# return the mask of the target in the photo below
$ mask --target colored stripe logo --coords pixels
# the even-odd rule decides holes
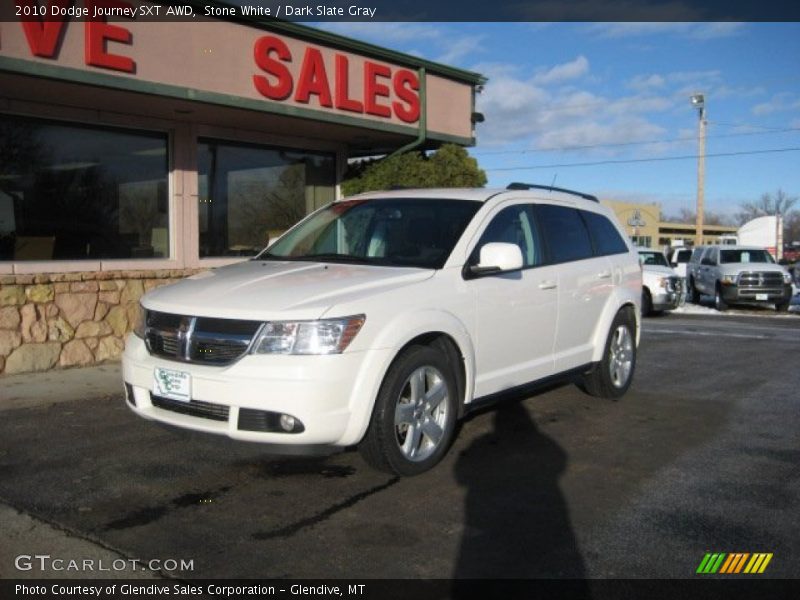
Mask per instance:
[[[764,573],[773,556],[773,553],[707,553],[704,557],[697,569],[696,574],[759,574]]]

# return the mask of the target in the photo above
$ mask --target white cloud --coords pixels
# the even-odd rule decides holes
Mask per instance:
[[[484,91],[478,98],[478,109],[486,115],[486,123],[480,126],[478,137],[481,143],[488,145],[522,142],[537,150],[565,149],[580,146],[596,146],[592,153],[606,156],[620,153],[625,148],[613,146],[662,138],[668,133],[664,128],[648,119],[648,115],[666,110],[673,106],[674,101],[668,98],[645,93],[615,98],[604,97],[585,89],[558,87],[549,87],[543,84],[557,81],[567,75],[578,77],[588,71],[588,62],[576,60],[569,69],[560,69],[563,65],[541,71],[530,77],[524,78],[518,68],[507,65],[489,64],[484,72],[490,77]],[[652,153],[654,148],[645,148],[646,152]]]
[[[666,82],[664,77],[658,74],[652,74],[650,75],[639,75],[630,80],[627,84],[632,89],[641,91],[656,88],[663,88]]]
[[[474,52],[482,50],[482,43],[486,36],[483,35],[468,36],[456,37],[448,41],[440,40],[440,45],[445,47],[444,53],[435,58],[435,61],[447,64],[457,63]]]
[[[755,105],[752,109],[753,114],[759,116],[769,115],[773,113],[800,110],[800,99],[795,94],[789,93],[781,93],[773,96],[769,101]]]
[[[674,35],[697,40],[707,40],[738,35],[743,32],[744,24],[736,22],[720,22],[716,23],[696,22],[621,22],[619,23],[594,23],[586,27],[589,32],[599,38],[609,38],[616,39],[621,38],[663,35]]]
[[[584,55],[580,55],[575,60],[554,66],[551,68],[536,74],[532,81],[536,84],[547,85],[557,83],[579,78],[589,72],[589,62]]]

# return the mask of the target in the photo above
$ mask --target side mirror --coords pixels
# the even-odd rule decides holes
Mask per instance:
[[[494,242],[488,243],[481,247],[480,254],[480,260],[478,265],[470,267],[469,271],[474,275],[478,275],[507,272],[523,268],[523,259],[521,250],[516,244],[506,243]]]
[[[675,268],[676,267],[678,266],[678,263],[676,262],[670,262],[671,267]]]

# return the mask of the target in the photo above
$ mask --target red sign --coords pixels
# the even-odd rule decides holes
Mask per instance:
[[[416,123],[420,118],[419,77],[415,71],[364,59],[361,68],[361,84],[357,86],[351,81],[350,56],[339,53],[334,54],[334,65],[326,65],[321,49],[310,45],[303,47],[302,56],[294,56],[285,41],[273,35],[265,35],[256,40],[253,47],[253,59],[258,72],[251,77],[254,88],[262,97],[279,102],[289,100],[301,104],[390,119],[395,118],[406,123]],[[124,0],[83,0],[83,8],[76,6],[72,0],[51,0],[45,9],[35,0],[16,0],[21,15],[20,20],[31,56],[57,60],[63,39],[70,26],[69,19],[82,20],[84,31],[84,63],[89,66],[134,74],[137,66],[135,60],[126,54],[122,45],[133,48],[133,35],[130,29],[121,25],[108,23],[102,14],[118,8],[124,14],[137,14],[132,5]],[[296,61],[299,67],[291,68]]]
[[[412,123],[418,121],[420,112],[419,91],[419,80],[415,72],[407,69],[393,69],[386,65],[365,60],[363,68],[363,87],[360,94],[351,92],[349,78],[349,61],[346,55],[336,53],[333,82],[333,87],[319,48],[309,46],[305,48],[299,74],[295,82],[288,65],[295,61],[287,45],[279,38],[269,35],[259,38],[254,45],[254,59],[257,65],[265,74],[253,75],[253,83],[258,92],[268,99],[282,101],[291,97],[298,103],[308,104],[313,96],[321,107],[330,108],[388,118],[395,116],[405,122]]]

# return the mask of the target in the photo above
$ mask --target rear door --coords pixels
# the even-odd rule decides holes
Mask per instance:
[[[545,244],[548,263],[558,268],[558,323],[556,329],[554,353],[554,367],[557,372],[564,371],[589,363],[592,359],[594,334],[604,308],[613,290],[613,280],[612,263],[607,256],[595,256],[589,232],[579,210],[573,206],[550,204],[538,204],[535,208],[535,213]]]

